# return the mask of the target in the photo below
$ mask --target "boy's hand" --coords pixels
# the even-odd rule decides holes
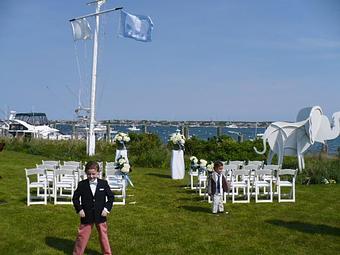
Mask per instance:
[[[102,217],[106,217],[108,215],[107,210],[103,209],[101,215]]]
[[[78,212],[80,213],[78,213],[81,218],[84,218],[85,217],[85,213],[83,209]]]

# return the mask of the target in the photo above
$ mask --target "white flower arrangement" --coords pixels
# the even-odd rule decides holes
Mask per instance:
[[[325,184],[329,184],[330,182],[329,183],[328,179],[324,178],[321,180],[321,183]]]
[[[180,149],[184,150],[185,140],[185,136],[177,132],[178,133],[174,133],[170,136],[169,140],[179,149]]]
[[[131,171],[131,167],[127,160],[124,156],[120,156],[116,161],[115,164],[115,168],[119,170],[120,170],[121,173],[123,177],[126,181],[126,182],[131,184],[131,186],[134,186],[128,175]]]
[[[130,165],[129,165],[127,160],[124,156],[120,156],[116,161],[115,164],[115,168],[121,170],[121,172],[128,173],[130,170]]]
[[[130,140],[130,138],[126,133],[120,132],[118,133],[117,133],[113,139],[113,143],[118,143],[119,147],[121,147],[121,149],[126,149],[125,144],[126,142],[127,144]]]
[[[200,175],[205,173],[207,169],[206,170],[207,161],[203,159],[199,159],[197,165],[197,167],[199,174]]]
[[[207,161],[203,159],[200,159],[199,162],[199,166],[203,168],[207,166]]]
[[[214,168],[214,163],[213,162],[209,162],[211,163],[207,164],[206,168],[208,172],[211,172],[209,173],[213,172]]]
[[[198,162],[198,161],[197,157],[193,156],[190,157],[191,164],[197,164]]]

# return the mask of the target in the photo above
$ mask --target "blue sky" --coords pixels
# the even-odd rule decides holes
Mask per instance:
[[[103,9],[121,6],[130,13],[150,15],[154,23],[153,41],[149,44],[118,37],[117,33],[119,13],[106,14],[102,18],[99,55],[97,93],[97,119],[212,120],[287,120],[294,121],[298,110],[306,106],[320,105],[329,118],[334,111],[340,111],[340,0],[231,0],[209,1],[198,0],[176,1],[160,1],[152,0],[139,1],[125,0],[121,1],[107,1]],[[89,105],[90,78],[92,53],[92,41],[74,43],[69,19],[93,12],[95,6],[86,6],[87,0],[60,0],[56,1],[34,0],[17,1],[1,0],[0,9],[1,32],[0,37],[0,103],[0,110],[8,109],[20,112],[33,111],[45,112],[50,119],[75,119],[74,110],[78,104],[78,90],[82,91],[83,105]],[[5,116],[0,111],[0,119]]]

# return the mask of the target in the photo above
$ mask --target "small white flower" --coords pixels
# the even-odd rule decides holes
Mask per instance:
[[[119,164],[123,164],[127,162],[126,161],[125,158],[120,158],[118,161]]]
[[[215,164],[211,163],[206,166],[206,167],[209,172],[212,172],[214,168],[214,165]]]
[[[124,142],[129,142],[130,141],[130,137],[126,136],[124,136],[123,139]]]
[[[198,161],[197,157],[193,156],[191,156],[190,159],[191,163],[195,165],[197,165]]]
[[[126,163],[126,165],[125,163],[121,169],[121,172],[125,173],[129,173],[130,169],[130,165]]]
[[[199,159],[201,160],[199,161],[200,167],[206,167],[207,163],[207,161],[203,159]]]

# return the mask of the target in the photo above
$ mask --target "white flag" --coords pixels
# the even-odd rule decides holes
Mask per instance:
[[[71,25],[72,25],[74,41],[79,40],[84,40],[91,39],[91,30],[90,26],[88,22],[84,17],[83,19],[79,19],[71,21]]]
[[[149,16],[139,15],[133,15],[128,13],[124,11],[121,11],[120,28],[120,36],[126,37],[128,38],[132,38],[136,40],[146,42],[150,42],[151,40],[151,33],[153,29],[153,23],[150,17]]]

